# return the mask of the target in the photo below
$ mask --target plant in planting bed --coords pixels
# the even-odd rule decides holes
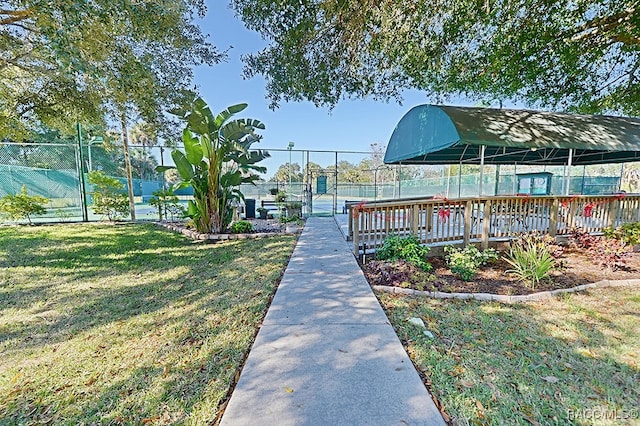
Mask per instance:
[[[497,260],[498,257],[495,249],[488,249],[481,251],[471,244],[461,249],[446,245],[445,250],[447,263],[451,271],[459,276],[463,281],[469,281],[473,279],[480,267],[490,262]]]
[[[626,223],[617,228],[607,228],[603,229],[604,236],[608,238],[613,239],[619,240],[631,246],[634,246],[640,244],[640,222],[635,222],[633,223]]]
[[[605,238],[593,235],[578,229],[573,229],[570,235],[570,244],[580,249],[584,250],[589,258],[594,264],[608,268],[612,270],[616,270],[624,265],[631,251],[631,247],[624,242],[616,239]]]
[[[546,244],[544,237],[534,234],[520,236],[521,237],[512,241],[511,247],[509,252],[503,259],[514,268],[507,272],[515,275],[519,280],[529,284],[533,290],[542,280],[548,278],[555,265],[555,263],[550,246]]]
[[[376,251],[376,255],[377,259],[390,261],[403,260],[415,265],[424,271],[431,271],[432,267],[425,259],[430,249],[426,246],[422,246],[416,236],[412,235],[405,237],[394,235],[386,238],[381,248]]]
[[[419,290],[424,290],[426,285],[433,280],[433,276],[427,273],[419,267],[405,260],[383,261],[378,260],[367,263],[364,267],[371,285],[381,285],[394,286],[406,288],[411,287],[415,288]]]
[[[253,226],[251,222],[242,220],[240,221],[234,222],[231,226],[231,232],[234,233],[250,233],[254,231]]]

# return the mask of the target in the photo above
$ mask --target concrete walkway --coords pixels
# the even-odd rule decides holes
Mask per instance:
[[[443,425],[443,420],[363,275],[333,218],[312,218],[308,219],[252,349],[221,421],[222,425]]]

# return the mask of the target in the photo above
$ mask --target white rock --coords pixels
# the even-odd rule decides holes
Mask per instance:
[[[421,318],[413,317],[408,320],[409,323],[416,325],[422,328],[426,328],[424,323],[422,319]]]
[[[428,338],[433,339],[435,337],[432,332],[431,332],[428,330],[424,330],[423,332]]]

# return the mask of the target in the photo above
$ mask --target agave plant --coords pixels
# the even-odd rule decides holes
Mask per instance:
[[[226,230],[232,218],[232,201],[245,199],[238,186],[243,183],[254,183],[260,177],[253,172],[263,173],[267,169],[256,164],[269,156],[268,152],[260,150],[249,150],[252,144],[258,142],[261,137],[254,132],[265,127],[260,121],[252,119],[232,119],[234,115],[244,110],[248,104],[232,105],[215,117],[204,100],[198,97],[188,107],[172,112],[187,123],[182,138],[184,145],[184,152],[177,149],[171,153],[175,166],[161,166],[156,168],[159,173],[171,168],[176,168],[181,179],[174,187],[175,190],[191,186],[194,191],[194,199],[189,201],[186,216],[191,218],[199,232],[221,233]]]

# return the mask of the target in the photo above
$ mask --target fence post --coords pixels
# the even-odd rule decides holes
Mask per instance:
[[[472,210],[473,204],[472,200],[467,200],[465,207],[464,216],[464,220],[463,241],[465,246],[469,245],[470,240],[471,228],[471,224]]]
[[[84,222],[88,222],[88,212],[86,198],[86,190],[84,178],[84,162],[82,148],[82,140],[81,125],[78,121],[76,124],[77,136],[78,155],[77,159],[78,163],[78,173],[80,186],[80,190],[82,218]]]
[[[487,199],[484,204],[483,219],[482,225],[481,248],[484,250],[488,248],[489,235],[490,231],[491,217],[491,200]],[[478,218],[479,221],[479,215]]]
[[[558,215],[559,203],[559,199],[554,197],[550,210],[549,225],[549,234],[551,237],[555,237],[557,232],[558,224]]]

